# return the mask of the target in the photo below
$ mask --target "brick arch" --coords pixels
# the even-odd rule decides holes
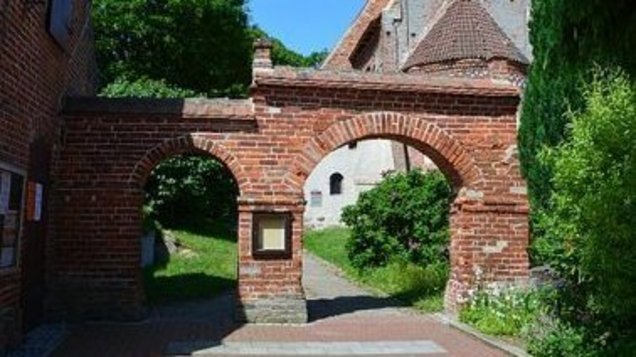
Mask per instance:
[[[143,186],[154,168],[162,161],[172,156],[187,153],[200,153],[212,156],[226,166],[233,175],[239,189],[239,194],[243,194],[247,190],[248,179],[241,165],[236,157],[226,148],[210,139],[197,135],[186,135],[173,139],[167,140],[147,151],[144,155],[135,165],[133,171],[128,179],[128,183],[133,186]]]
[[[362,115],[335,123],[308,141],[301,150],[300,154],[295,158],[287,179],[288,185],[301,189],[308,176],[323,158],[336,149],[352,141],[377,138],[395,140],[409,145],[419,150],[431,159],[447,177],[452,183],[456,191],[463,187],[469,187],[475,185],[481,180],[482,174],[471,155],[458,140],[454,138],[434,123],[421,118],[392,112],[377,112]]]

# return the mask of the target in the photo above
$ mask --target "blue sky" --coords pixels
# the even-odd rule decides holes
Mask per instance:
[[[281,40],[289,48],[306,55],[314,51],[319,51],[326,48],[331,49],[335,46],[361,9],[366,0],[249,0],[249,5],[251,22],[258,25],[271,35]]]

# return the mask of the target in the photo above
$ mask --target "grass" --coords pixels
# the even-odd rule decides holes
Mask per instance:
[[[310,231],[305,234],[304,244],[306,249],[315,255],[339,267],[349,279],[363,284],[392,296],[424,312],[437,312],[443,310],[443,293],[449,274],[447,265],[440,265],[421,267],[409,262],[396,261],[384,267],[366,270],[361,272],[352,266],[346,250],[346,243],[350,235],[350,230],[343,228],[329,228],[322,230]]]
[[[165,230],[164,234],[172,234],[179,243],[180,247],[177,253],[171,255],[169,260],[144,269],[144,278],[147,298],[151,302],[160,302],[207,298],[212,297],[225,290],[235,287],[237,278],[237,251],[236,234],[226,227],[209,222],[204,225],[187,227],[171,230]]]

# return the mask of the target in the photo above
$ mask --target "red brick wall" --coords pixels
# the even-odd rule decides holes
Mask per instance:
[[[93,93],[95,72],[90,24],[86,22],[86,1],[76,0],[69,51],[63,51],[46,31],[46,1],[24,1],[2,0],[0,4],[0,161],[26,171],[29,166],[29,145],[36,137],[43,137],[54,152],[59,145],[59,137],[62,118],[58,115],[61,105],[61,99],[65,93],[89,95]],[[19,305],[21,291],[20,280],[21,268],[8,271],[0,271],[0,310],[10,311],[11,318],[3,319],[0,315],[0,352],[9,339],[15,340],[20,329],[21,312]],[[29,237],[22,237],[22,247]]]
[[[57,196],[60,202],[55,250],[52,308],[71,315],[134,318],[143,314],[143,292],[139,266],[140,252],[142,185],[150,170],[161,160],[185,151],[206,152],[224,162],[234,174],[240,186],[239,211],[239,293],[250,320],[273,321],[249,309],[263,309],[263,301],[301,301],[303,184],[312,169],[329,152],[350,141],[368,138],[386,138],[406,143],[427,154],[455,185],[457,196],[452,209],[452,275],[447,295],[449,308],[474,285],[476,276],[491,282],[512,282],[527,279],[527,201],[516,155],[516,113],[519,97],[515,88],[480,82],[435,82],[419,79],[406,80],[404,75],[358,75],[351,77],[325,72],[288,73],[283,70],[258,72],[251,102],[172,102],[172,109],[160,108],[165,101],[126,102],[73,99],[67,107],[65,146],[59,162]],[[251,253],[251,213],[265,210],[293,212],[293,257],[289,260],[255,260]],[[289,315],[287,321],[301,321],[303,316]]]

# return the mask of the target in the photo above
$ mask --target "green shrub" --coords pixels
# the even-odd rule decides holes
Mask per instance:
[[[472,297],[470,301],[460,312],[459,317],[461,321],[472,325],[482,332],[487,334],[519,337],[524,328],[529,325],[544,308],[542,301],[544,293],[537,291],[527,291],[516,289],[508,289],[500,291],[479,291]]]
[[[532,356],[541,357],[583,357],[600,355],[598,346],[590,344],[586,337],[586,331],[580,327],[575,327],[558,319],[545,316],[538,318],[531,324],[526,333],[527,337],[527,350]]]
[[[352,234],[347,246],[349,258],[356,268],[361,269],[386,265],[396,257],[421,265],[433,264],[446,261],[445,249],[449,240],[448,220],[451,194],[451,190],[443,175],[439,172],[423,173],[419,171],[412,171],[406,174],[393,174],[388,176],[377,186],[371,190],[361,194],[356,204],[345,208],[342,215],[342,221],[351,228]]]
[[[588,311],[627,322],[636,320],[636,234],[636,147],[636,89],[624,74],[617,72],[599,74],[591,85],[585,88],[585,109],[571,114],[572,127],[568,142],[544,153],[543,160],[554,168],[554,192],[551,199],[550,211],[541,216],[540,225],[546,234],[535,242],[535,249],[546,260],[568,281],[570,293],[578,294]]]
[[[211,219],[233,222],[236,220],[236,199],[238,195],[238,188],[231,173],[218,161],[204,157],[189,155],[183,155],[166,160],[159,164],[152,173],[145,187],[146,195],[146,203],[152,211],[154,217],[165,227],[172,228],[187,225],[191,225]]]
[[[176,98],[197,97],[204,96],[194,91],[177,87],[169,84],[164,80],[154,80],[144,77],[134,80],[129,79],[125,77],[120,77],[102,89],[100,95],[111,98],[122,97],[151,98]]]
[[[553,167],[539,160],[538,156],[544,146],[555,147],[564,140],[570,118],[565,114],[569,108],[580,110],[584,105],[580,84],[591,81],[589,70],[595,62],[606,68],[613,65],[619,65],[632,75],[636,74],[636,57],[633,53],[633,45],[636,41],[636,8],[631,0],[614,0],[610,3],[597,0],[564,1],[560,0],[533,0],[530,19],[530,39],[533,49],[533,61],[530,67],[527,86],[524,96],[519,135],[519,147],[522,169],[528,184],[528,191],[532,209],[533,236],[537,237],[543,234],[541,228],[533,225],[541,212],[550,213],[549,201],[553,187],[551,181]],[[542,264],[541,257],[533,254],[532,259]]]

